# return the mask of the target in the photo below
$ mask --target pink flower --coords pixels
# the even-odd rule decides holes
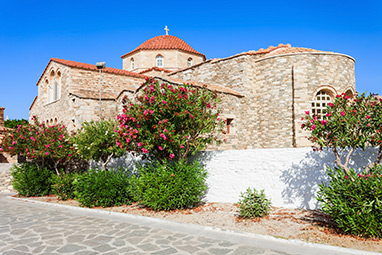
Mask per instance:
[[[211,106],[208,102],[207,107],[207,108],[211,108]]]
[[[309,115],[309,111],[305,111],[305,114],[308,115]]]
[[[370,127],[370,124],[367,124],[368,127]]]
[[[63,146],[64,145],[59,145],[59,148],[62,148]]]
[[[12,145],[16,144],[16,141],[12,141]]]
[[[184,148],[184,145],[182,144],[179,146],[182,148]]]
[[[161,132],[160,137],[161,137],[165,140],[168,138],[162,133]]]
[[[310,121],[313,125],[314,121],[312,118]]]
[[[49,152],[46,152],[45,155],[49,155]]]
[[[144,112],[145,117],[148,113],[148,111],[146,109]]]
[[[330,111],[329,113],[326,114],[326,117],[330,117],[331,115]]]
[[[180,95],[179,93],[178,98],[181,99],[182,97],[181,93]]]
[[[48,148],[52,145],[49,144],[44,146],[46,147],[47,148]]]
[[[174,154],[170,154],[169,156],[172,160],[175,156]]]
[[[345,116],[345,112],[343,111],[339,114],[341,114],[341,116]]]
[[[368,115],[365,117],[368,119],[372,118]]]
[[[311,130],[313,131],[316,127],[314,124],[311,126]]]
[[[164,129],[163,132],[167,132],[167,129]]]
[[[304,119],[304,117],[301,117],[301,121],[305,120]]]
[[[171,176],[172,177],[176,176],[172,173]]]
[[[345,176],[345,179],[349,179],[349,177],[347,176]]]
[[[158,146],[159,150],[163,151],[163,148],[160,146]]]
[[[145,99],[147,100],[148,99],[148,95],[145,95]]]
[[[142,142],[138,142],[137,146],[138,144],[138,147],[140,147],[142,146]]]
[[[162,100],[163,105],[164,104],[166,104],[168,103],[164,100]]]
[[[3,151],[3,148],[0,148],[0,151]]]
[[[142,152],[144,153],[148,153],[150,151],[146,150],[148,149],[142,148]]]
[[[340,98],[342,96],[340,95],[336,95],[336,98]]]
[[[327,120],[322,120],[321,123],[322,125],[326,125],[327,124]]]

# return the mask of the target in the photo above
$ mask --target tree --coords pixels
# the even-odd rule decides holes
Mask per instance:
[[[121,156],[125,154],[125,150],[122,149],[116,145],[117,133],[114,131],[117,126],[117,121],[113,120],[104,120],[99,122],[93,121],[83,123],[81,129],[74,135],[73,140],[77,148],[80,155],[87,159],[91,159],[102,162],[102,169],[105,170],[107,165],[113,156]]]
[[[117,142],[118,146],[127,150],[141,153],[161,161],[167,160],[167,159],[180,161],[197,152],[204,149],[209,144],[214,142],[221,143],[216,134],[221,133],[223,122],[219,116],[220,112],[216,108],[219,100],[216,92],[203,88],[195,87],[185,84],[181,86],[175,86],[165,83],[160,83],[155,80],[148,80],[135,98],[135,100],[130,100],[125,97],[123,113],[117,117],[119,124]]]
[[[14,119],[12,120],[5,120],[4,122],[4,126],[7,128],[17,128],[18,125],[24,125],[28,124],[28,120],[24,119]]]
[[[60,124],[52,126],[47,126],[44,122],[40,123],[34,116],[32,119],[33,123],[25,125],[18,125],[16,129],[12,130],[5,136],[0,151],[8,152],[12,155],[20,155],[25,157],[33,162],[40,167],[47,167],[55,170],[58,176],[60,175],[58,169],[59,164],[66,165],[76,154],[76,150],[69,140],[69,135],[65,126]]]
[[[371,94],[367,96],[365,94],[359,95],[351,99],[345,94],[337,95],[334,102],[328,104],[324,117],[320,119],[306,111],[306,116],[301,118],[303,122],[302,129],[310,131],[310,136],[307,138],[319,146],[332,148],[335,155],[335,163],[345,171],[349,172],[348,165],[353,151],[358,148],[363,150],[368,146],[378,147],[378,151],[376,159],[365,167],[365,171],[369,171],[374,166],[380,164],[382,160],[382,99],[376,97]],[[341,161],[339,149],[347,152],[344,163]]]

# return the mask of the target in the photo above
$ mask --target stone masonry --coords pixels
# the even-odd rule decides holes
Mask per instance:
[[[224,99],[229,107],[224,108],[224,113],[232,119],[233,132],[228,135],[227,139],[233,143],[227,147],[235,149],[272,148],[305,147],[312,144],[305,138],[306,134],[300,129],[301,123],[300,119],[306,110],[310,110],[312,101],[319,90],[328,91],[333,99],[336,94],[345,93],[355,94],[354,59],[346,55],[327,52],[299,52],[265,57],[259,57],[259,55],[241,54],[230,58],[207,61],[201,64],[169,74],[170,76],[186,80],[195,80],[207,83],[223,84],[227,87],[235,90],[245,95],[242,99],[233,99]]]

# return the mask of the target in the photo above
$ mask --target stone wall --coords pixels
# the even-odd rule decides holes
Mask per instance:
[[[163,56],[163,62],[164,66],[160,68],[171,70],[176,70],[187,67],[187,60],[192,57],[192,64],[198,64],[203,62],[203,57],[199,55],[181,51],[179,50],[142,50],[137,52],[122,59],[123,63],[123,69],[130,71],[139,72],[155,66],[156,66],[156,56],[160,55]],[[134,70],[131,69],[131,61],[132,57],[134,60]]]
[[[73,68],[51,61],[44,76],[40,80],[38,84],[38,98],[33,104],[30,109],[30,117],[37,116],[40,121],[44,121],[50,125],[61,123],[68,127],[69,131],[74,130],[80,127],[83,121],[99,120],[99,72],[97,71]],[[118,99],[120,92],[132,93],[145,79],[103,72],[102,75],[102,101],[101,99],[102,118],[115,118],[119,112]],[[48,87],[52,79],[50,75],[52,71],[60,74],[59,85],[60,83],[60,98],[54,101],[50,101],[48,95]]]
[[[333,91],[332,96],[350,90],[355,93],[354,59],[346,55],[333,53],[295,53],[262,58],[256,55],[242,54],[224,59],[206,61],[199,65],[170,74],[174,77],[186,80],[192,80],[229,87],[245,95],[243,99],[239,100],[239,104],[234,104],[235,111],[228,107],[227,113],[235,115],[234,121],[239,133],[228,138],[239,142],[235,145],[235,149],[304,147],[310,145],[309,141],[305,138],[306,134],[300,129],[301,123],[300,119],[305,110],[310,110],[312,101],[317,92],[321,89]]]
[[[2,141],[6,135],[9,131],[9,129],[4,127],[4,112],[5,108],[4,107],[0,107],[0,147],[2,147]],[[10,154],[4,152],[0,152],[0,163],[16,163],[17,161],[17,157],[15,156],[12,157]]]

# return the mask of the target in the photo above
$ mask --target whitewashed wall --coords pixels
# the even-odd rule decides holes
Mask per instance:
[[[315,196],[319,183],[327,181],[327,176],[325,172],[326,166],[335,166],[334,161],[334,153],[330,150],[320,151],[313,151],[312,148],[287,148],[283,149],[264,149],[242,150],[210,151],[202,153],[198,158],[203,162],[207,169],[209,174],[208,180],[209,190],[205,199],[210,202],[238,202],[240,193],[245,191],[249,187],[254,187],[258,190],[264,189],[266,196],[271,199],[272,204],[275,206],[294,208],[316,209],[318,205]],[[376,150],[373,148],[368,148],[365,152],[361,151],[357,151],[353,153],[353,161],[350,162],[352,167],[358,169],[362,166],[366,165],[371,159],[374,160],[376,156]]]

